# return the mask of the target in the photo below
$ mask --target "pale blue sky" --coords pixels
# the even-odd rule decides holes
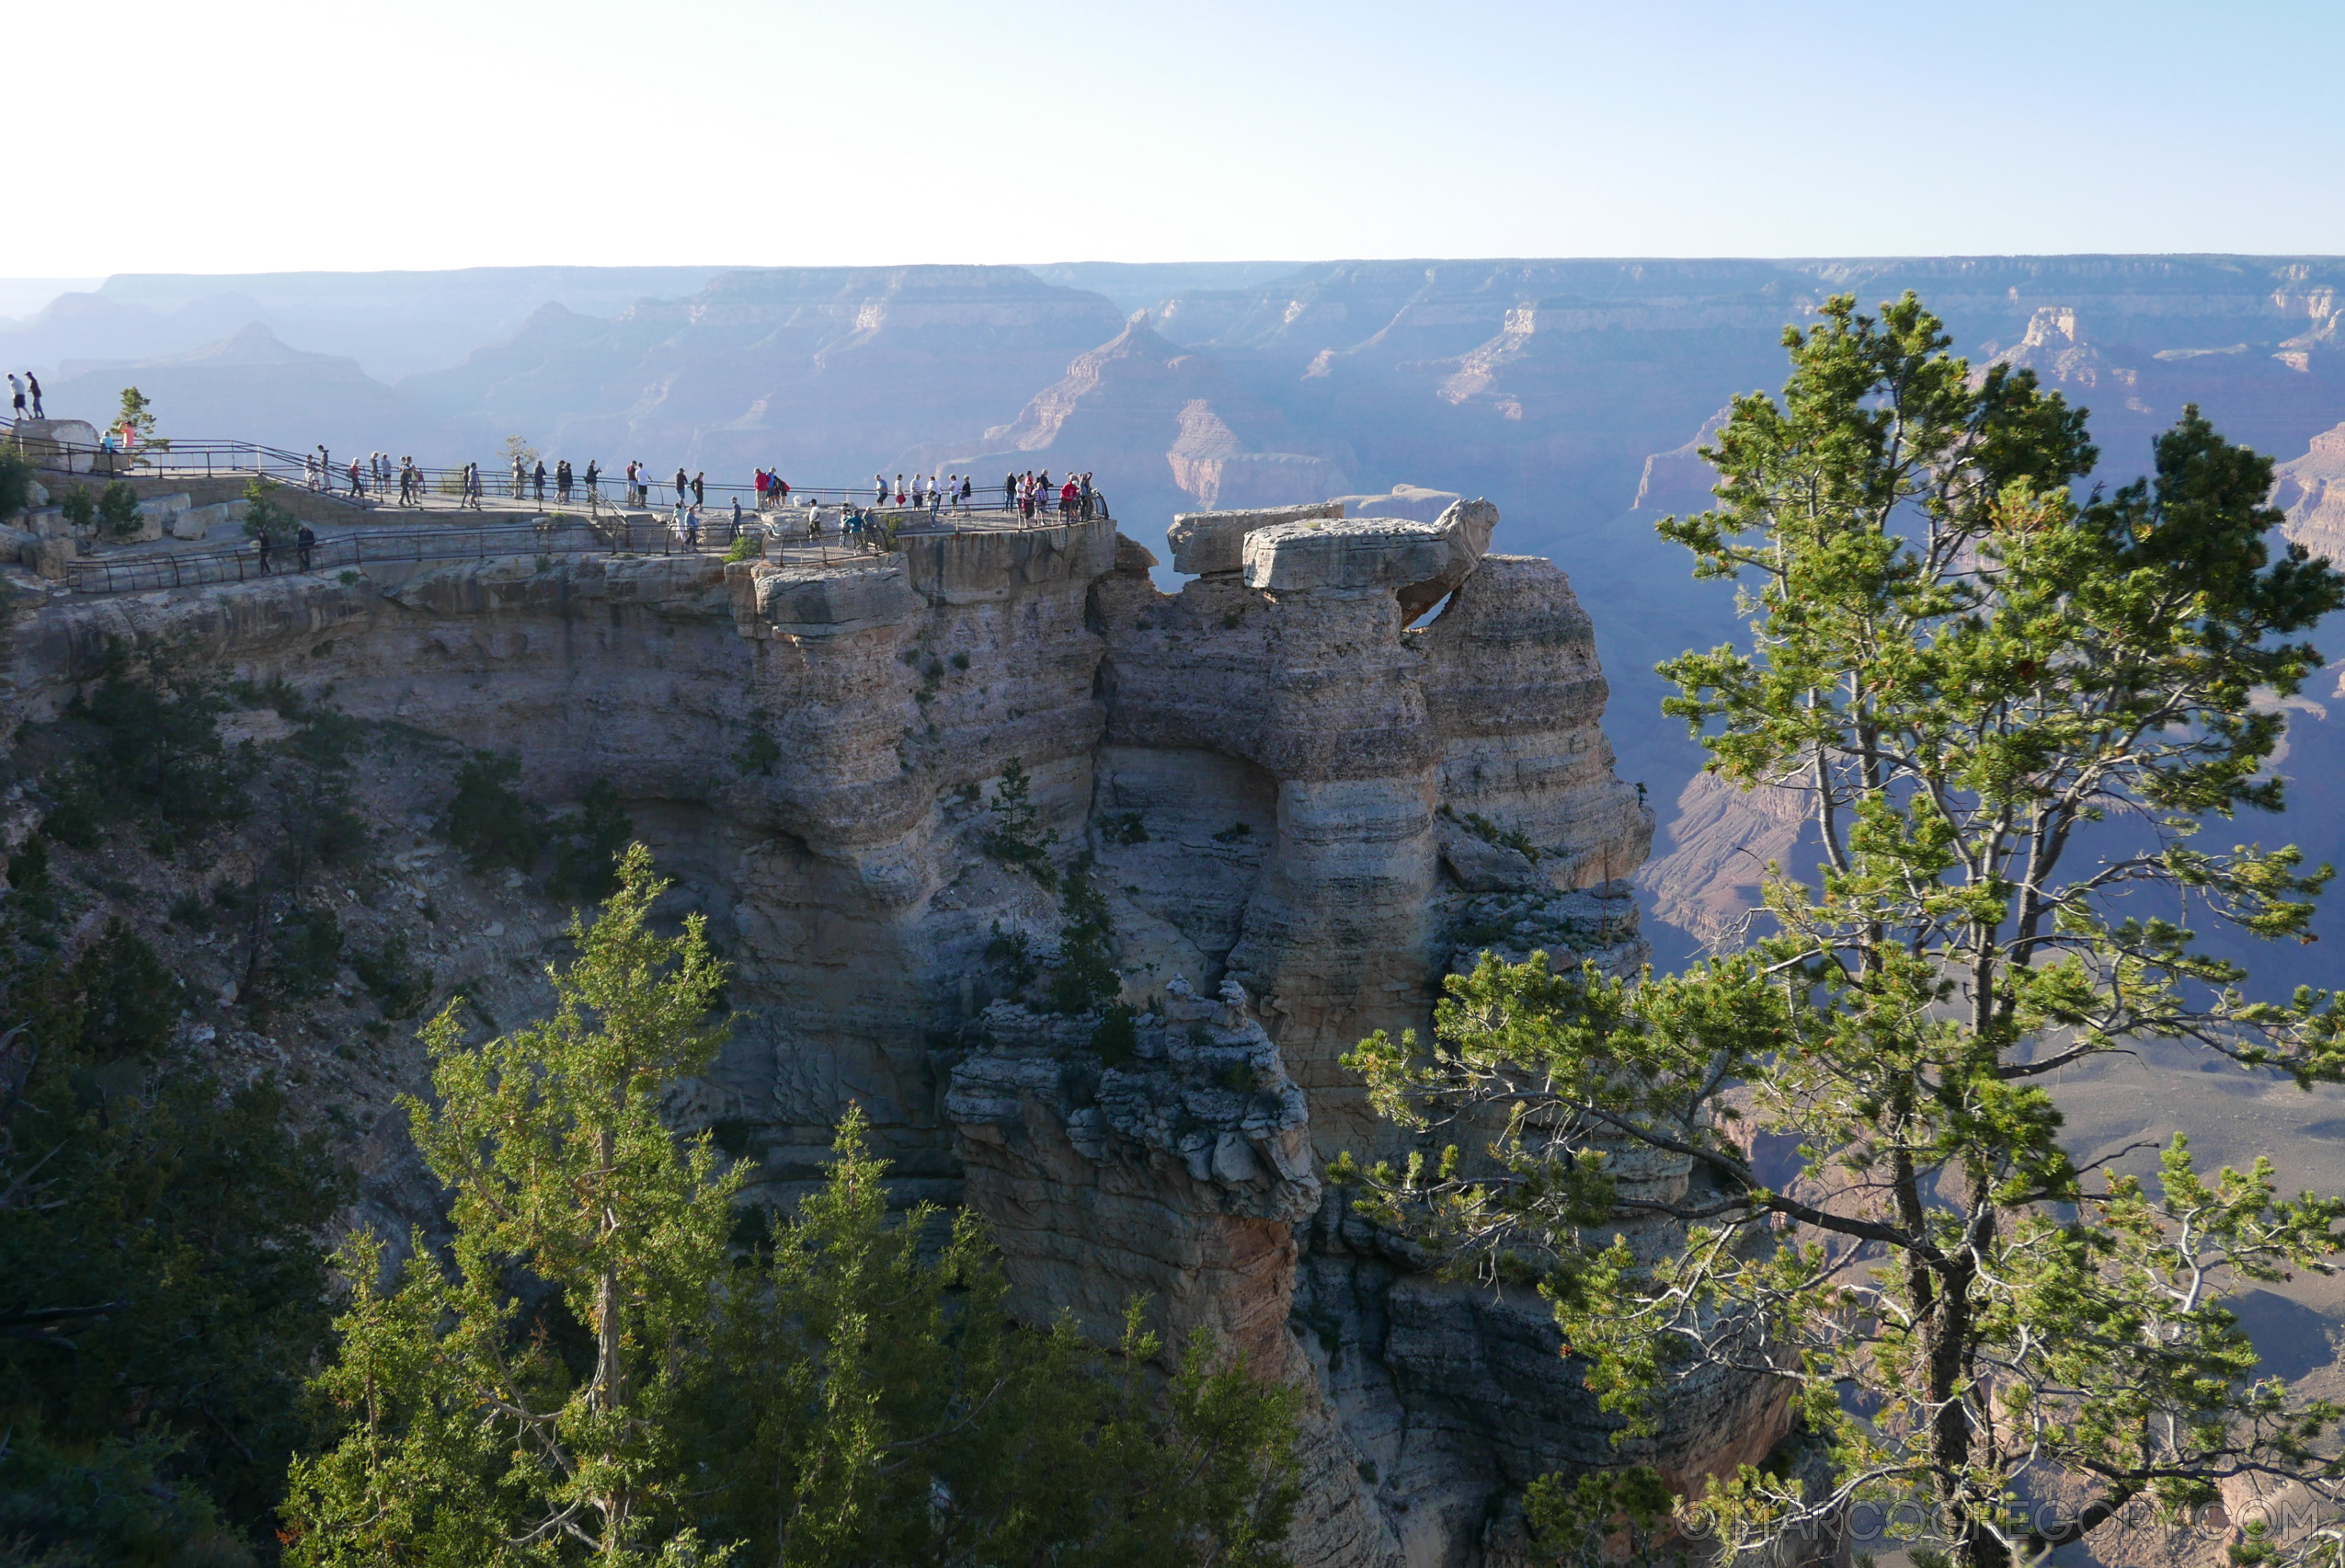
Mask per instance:
[[[411,3],[110,0],[105,6],[27,6],[9,20],[8,101],[22,200],[0,273],[63,277],[125,271],[389,268],[547,262],[753,264],[1441,257],[2186,251],[2345,253],[2345,147],[2332,77],[2345,49],[2345,4],[1814,4],[1228,3],[693,0],[415,0]]]

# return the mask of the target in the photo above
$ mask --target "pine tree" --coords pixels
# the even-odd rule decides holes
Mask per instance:
[[[669,1441],[685,1368],[678,1349],[699,1336],[724,1263],[740,1173],[723,1169],[708,1139],[680,1142],[659,1117],[666,1086],[707,1066],[722,1036],[707,1020],[724,973],[695,915],[676,939],[648,930],[649,908],[664,888],[639,844],[622,861],[621,884],[591,926],[573,917],[578,961],[551,974],[558,1001],[553,1017],[474,1049],[465,1045],[456,1000],[426,1027],[437,1104],[406,1103],[424,1161],[452,1195],[453,1268],[444,1267],[418,1237],[397,1289],[377,1289],[383,1249],[369,1238],[353,1242],[345,1264],[354,1294],[339,1361],[320,1379],[319,1390],[352,1421],[334,1451],[295,1466],[289,1512],[301,1534],[288,1556],[299,1563],[480,1563],[585,1560],[612,1564],[692,1561],[693,1542],[673,1530],[679,1463]],[[535,1287],[529,1300],[514,1288],[517,1270]]]
[[[2304,938],[2328,867],[2306,868],[2295,849],[2202,843],[2213,819],[2282,808],[2277,707],[2321,662],[2298,635],[2345,599],[2337,573],[2272,539],[2270,461],[2222,440],[2194,408],[2156,442],[2154,477],[2079,499],[2072,486],[2096,464],[2082,412],[2002,366],[1974,375],[1912,294],[1869,318],[1835,298],[1811,330],[1786,332],[1793,372],[1781,397],[1740,397],[1713,450],[1719,509],[1660,525],[1710,578],[1739,581],[1751,640],[1664,664],[1713,771],[1740,785],[1799,792],[1823,861],[1811,876],[1773,865],[1742,949],[1636,985],[1490,960],[1449,984],[1429,1054],[1378,1035],[1353,1055],[1386,1114],[1427,1134],[1442,1120],[1459,1140],[1404,1166],[1360,1173],[1372,1210],[1482,1265],[1539,1276],[1604,1404],[1643,1432],[1671,1385],[1725,1368],[1788,1380],[1836,1477],[1823,1496],[1755,1469],[1710,1490],[1701,1507],[1740,1546],[1836,1516],[1856,1500],[1917,1500],[1963,1568],[2031,1560],[2136,1506],[2173,1519],[2234,1477],[2293,1478],[2335,1494],[2339,1411],[2264,1378],[2224,1293],[2335,1255],[2345,1204],[2281,1192],[2269,1162],[2204,1176],[2178,1138],[2149,1178],[2081,1167],[2063,1146],[2051,1075],[2139,1039],[2171,1038],[2308,1088],[2345,1080],[2337,999],[2324,991],[2252,1001],[2244,971],[2166,913],[2186,908],[2251,938]],[[1628,1219],[1683,1225],[1683,1251],[1641,1267],[1616,1229]],[[1616,1180],[1621,1154],[1684,1162],[1685,1196]],[[2071,1519],[2045,1529],[2015,1505],[2052,1491],[2085,1499]],[[1756,1134],[1796,1150],[1792,1178],[1764,1181],[1750,1152]]]

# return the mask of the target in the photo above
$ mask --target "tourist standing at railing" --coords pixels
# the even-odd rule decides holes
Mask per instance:
[[[572,489],[573,476],[571,465],[567,459],[557,461],[555,474],[558,503],[565,505],[569,503]]]
[[[584,473],[585,491],[590,505],[599,509],[599,481],[601,475],[598,460],[589,460]]]
[[[462,481],[464,495],[463,503],[476,510],[483,509],[483,480],[477,462],[468,460],[463,468]]]
[[[875,506],[886,506],[888,493],[884,475],[875,475]]]
[[[692,502],[696,508],[704,504],[704,471],[696,471],[691,482],[691,488]]]
[[[535,464],[532,476],[534,499],[542,504],[544,498],[544,489],[547,474],[545,466],[541,458]]]
[[[973,495],[973,476],[962,476],[959,493],[963,511],[970,509],[970,505]]]
[[[308,523],[303,523],[297,532],[296,541],[299,569],[303,572],[311,570],[313,552],[317,537]]]
[[[399,472],[399,505],[404,508],[413,504],[415,474],[411,456],[403,456]]]

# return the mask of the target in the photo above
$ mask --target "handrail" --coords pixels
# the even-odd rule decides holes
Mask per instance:
[[[297,453],[251,441],[214,438],[168,438],[167,445],[143,449],[85,445],[45,436],[36,439],[64,456],[68,471],[74,454],[86,454],[111,478],[132,472],[159,477],[195,475],[198,457],[207,478],[249,472],[373,509],[391,504],[397,492],[399,468],[366,472],[363,493],[350,494],[347,464],[337,471],[328,452],[322,464],[316,453]],[[479,472],[484,499],[495,495],[534,505],[563,505],[552,470],[542,491],[532,474],[520,487],[513,485],[509,470],[482,464]],[[884,499],[875,486],[791,486],[791,498],[814,498],[828,505],[868,505],[880,509],[912,509],[909,497],[902,509],[894,507],[892,486]],[[683,499],[705,507],[713,495],[720,504],[738,495],[747,503],[757,499],[755,486],[706,481],[694,492],[688,475]],[[418,464],[414,467],[427,494],[458,497],[465,465],[433,467]],[[1017,510],[1017,504],[1001,485],[987,486],[972,482],[972,495],[960,510]],[[642,481],[643,498],[625,509],[669,507],[674,483],[673,472]],[[602,503],[626,487],[623,466],[598,474]],[[575,470],[572,506],[583,493],[583,466]],[[1038,498],[1037,514],[1057,506],[1054,493]],[[0,419],[0,430],[13,438],[17,422]],[[958,498],[941,498],[937,511],[952,509]]]

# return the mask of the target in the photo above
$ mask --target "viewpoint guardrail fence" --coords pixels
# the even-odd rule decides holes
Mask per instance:
[[[67,442],[46,436],[33,439],[36,457],[63,459],[48,465],[99,478],[257,475],[372,509],[398,507],[400,468],[360,459],[360,482],[353,487],[347,460],[337,467],[327,452],[301,453],[243,440],[175,437],[137,447]],[[479,465],[480,498],[530,505],[586,506],[591,510],[667,509],[680,503],[723,509],[738,496],[749,511],[761,500],[754,485],[703,481],[696,489],[689,474],[680,493],[673,473],[645,472],[631,488],[623,471],[601,471],[591,486],[576,468],[571,489],[565,494],[551,465],[543,486],[537,484],[533,465],[517,482],[508,463],[501,470],[488,464]],[[788,503],[810,499],[820,505],[908,509],[917,506],[909,494],[899,505],[892,483],[883,491],[877,482],[852,486],[790,486]],[[940,496],[932,511],[1020,511],[1014,489],[966,475],[972,486],[968,498]],[[418,498],[462,502],[467,464],[450,466],[411,465]],[[1037,499],[1035,515],[1058,512],[1057,487]],[[16,423],[0,420],[0,431],[14,435]]]

